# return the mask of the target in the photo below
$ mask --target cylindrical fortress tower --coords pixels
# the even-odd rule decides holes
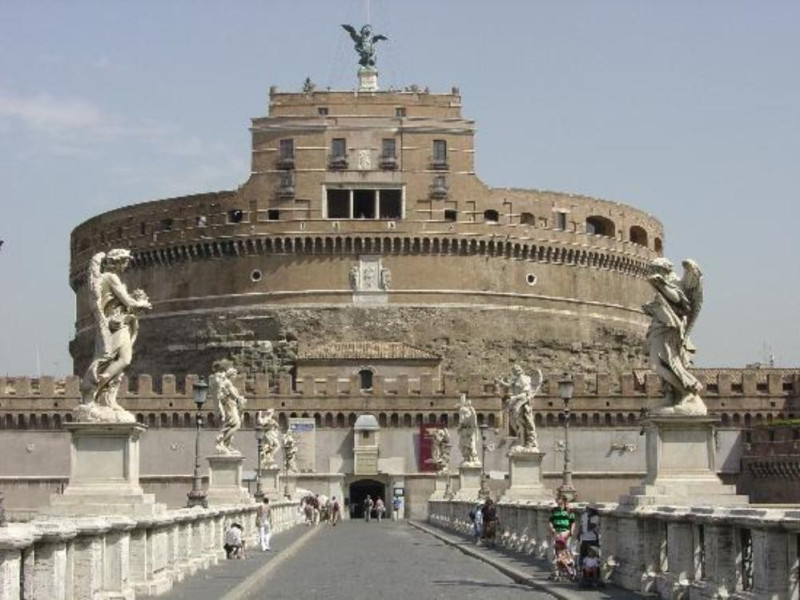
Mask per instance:
[[[92,254],[115,247],[130,247],[135,258],[128,274],[129,288],[143,287],[155,309],[143,316],[131,374],[207,373],[214,359],[231,356],[249,373],[291,368],[297,355],[342,342],[401,342],[441,358],[440,370],[489,379],[506,372],[512,359],[547,370],[626,371],[644,364],[641,348],[648,321],[639,307],[652,296],[645,278],[649,261],[662,253],[663,230],[658,220],[630,206],[581,196],[532,190],[488,188],[474,173],[474,122],[462,117],[459,91],[439,95],[420,91],[280,93],[272,89],[268,116],[252,120],[252,176],[237,190],[152,201],[107,212],[80,224],[72,233],[70,282],[77,295],[76,335],[71,345],[75,374],[81,374],[90,362],[94,343],[85,272]]]

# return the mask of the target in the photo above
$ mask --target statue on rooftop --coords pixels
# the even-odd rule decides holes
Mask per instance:
[[[705,415],[708,411],[699,394],[703,387],[699,380],[689,371],[695,349],[689,338],[689,334],[695,323],[703,303],[702,273],[696,262],[690,259],[683,261],[684,274],[680,279],[669,260],[660,256],[651,262],[648,280],[656,292],[654,299],[642,307],[645,313],[652,318],[646,337],[647,350],[650,366],[660,377],[666,386],[666,396],[671,405],[657,410],[659,414]]]
[[[230,361],[222,359],[215,362],[209,384],[209,394],[212,400],[216,400],[221,420],[220,434],[216,436],[216,451],[221,454],[239,454],[238,450],[233,447],[233,436],[241,428],[241,421],[240,410],[246,405],[246,399],[242,396],[234,385],[232,380],[238,373]]]
[[[458,426],[460,451],[462,455],[462,465],[475,466],[480,465],[480,461],[478,455],[478,425],[477,414],[471,402],[465,394],[461,394],[459,405],[459,419]]]
[[[116,398],[125,369],[132,363],[133,348],[138,332],[138,312],[152,308],[147,296],[141,288],[129,293],[120,275],[130,266],[131,252],[126,249],[113,249],[106,253],[96,253],[90,260],[88,271],[88,289],[91,296],[90,304],[96,328],[94,358],[81,382],[81,403],[76,412],[78,421],[134,423],[136,418],[117,403]]]
[[[511,447],[511,452],[530,452],[539,451],[533,414],[533,400],[541,388],[543,377],[540,370],[535,370],[533,378],[525,374],[521,366],[515,364],[512,368],[512,373],[509,380],[497,379],[499,385],[507,389],[507,394],[504,399],[504,404],[514,425],[518,442]]]
[[[262,442],[261,453],[259,458],[262,469],[272,468],[276,467],[275,454],[280,446],[279,433],[279,425],[277,421],[274,417],[275,413],[275,409],[269,409],[263,412],[259,411],[257,414],[257,421],[262,430]]]
[[[358,33],[352,25],[343,24],[342,26],[350,35],[355,44],[355,49],[359,56],[359,63],[362,68],[369,68],[374,69],[376,62],[376,54],[374,46],[375,43],[382,40],[389,40],[385,35],[372,35],[372,27],[368,24],[363,25]]]

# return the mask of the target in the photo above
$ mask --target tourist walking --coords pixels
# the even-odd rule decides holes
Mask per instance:
[[[496,535],[499,522],[496,506],[491,498],[487,498],[483,506],[482,513],[483,530],[482,537],[483,542],[488,546],[494,546],[496,542]]]
[[[371,515],[374,505],[372,498],[368,494],[363,502],[364,508],[364,519],[368,524],[371,520]]]
[[[337,499],[334,495],[331,500],[330,509],[330,521],[332,526],[336,526],[340,519],[341,515],[341,508]]]
[[[378,497],[375,503],[375,508],[377,520],[380,523],[385,512],[385,505],[381,497]]]
[[[399,496],[394,496],[392,503],[393,512],[392,513],[392,520],[397,521],[400,516],[400,510],[402,506],[402,502]]]
[[[270,546],[271,532],[271,508],[269,505],[269,499],[265,497],[262,504],[259,508],[256,517],[256,523],[259,529],[261,549],[263,551],[267,551],[271,550]]]

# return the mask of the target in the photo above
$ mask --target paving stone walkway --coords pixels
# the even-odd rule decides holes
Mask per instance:
[[[556,598],[571,600],[642,599],[639,595],[611,586],[601,590],[579,588],[576,583],[557,583],[548,581],[549,567],[546,561],[509,554],[497,550],[478,547],[468,538],[452,534],[424,523],[395,522],[369,523],[357,520],[344,522],[339,526],[296,527],[273,538],[273,552],[250,551],[246,560],[225,561],[184,581],[159,598],[169,600],[252,600],[264,598],[283,600],[334,600],[467,599],[530,600]]]

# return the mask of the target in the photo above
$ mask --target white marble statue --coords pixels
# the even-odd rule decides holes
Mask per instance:
[[[216,451],[220,454],[239,454],[238,450],[233,447],[233,438],[235,434],[241,427],[241,420],[240,411],[246,404],[246,399],[242,396],[234,385],[232,379],[238,373],[229,360],[219,360],[214,363],[214,373],[210,376],[209,387],[209,397],[216,402],[221,421],[220,432],[216,438]]]
[[[275,468],[277,464],[275,460],[275,454],[280,446],[279,431],[279,425],[275,417],[275,409],[269,409],[263,412],[259,411],[257,414],[257,421],[262,430],[262,442],[261,453],[259,458],[261,469]]]
[[[432,457],[427,461],[434,465],[438,473],[446,472],[449,466],[451,444],[449,431],[445,428],[440,428],[428,433],[433,442],[432,449]]]
[[[116,422],[135,423],[135,417],[119,405],[115,399],[125,370],[132,362],[133,348],[138,332],[138,312],[152,308],[146,295],[140,288],[129,293],[120,276],[129,266],[132,254],[126,249],[114,249],[106,253],[97,253],[91,258],[88,271],[88,287],[96,330],[94,358],[81,382],[82,401],[76,412],[78,421]]]
[[[650,367],[659,375],[666,387],[666,396],[671,405],[658,410],[660,414],[706,415],[707,409],[699,394],[703,387],[699,380],[689,371],[695,349],[689,338],[689,334],[699,314],[703,299],[702,286],[702,273],[697,263],[689,259],[683,261],[684,274],[682,279],[678,277],[668,259],[659,256],[651,262],[648,280],[656,292],[654,299],[642,307],[645,313],[652,318],[647,334],[646,341]]]
[[[540,370],[535,370],[532,377],[525,374],[520,366],[515,364],[512,368],[510,380],[498,379],[498,383],[508,391],[503,403],[516,430],[517,441],[511,448],[510,452],[529,452],[538,451],[538,445],[533,413],[533,400],[541,388],[543,377]]]
[[[477,414],[466,394],[462,394],[460,398],[459,407],[459,421],[458,425],[459,441],[460,450],[462,455],[462,465],[471,466],[479,466],[480,462],[478,454],[478,425]]]
[[[296,456],[298,451],[296,442],[291,432],[287,432],[282,435],[282,441],[284,452],[284,468],[286,473],[290,473],[297,472]]]

